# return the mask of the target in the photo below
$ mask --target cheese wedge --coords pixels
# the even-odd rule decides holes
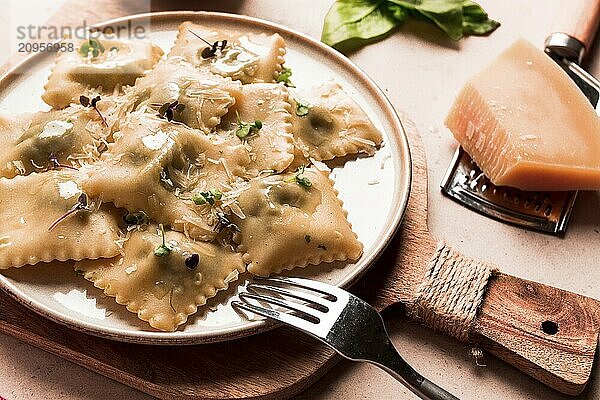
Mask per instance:
[[[455,137],[491,181],[496,185],[510,186],[524,190],[546,190],[551,191],[600,189],[600,120],[589,101],[560,67],[544,53],[522,38],[506,50],[490,65],[471,79],[460,92],[445,122]]]

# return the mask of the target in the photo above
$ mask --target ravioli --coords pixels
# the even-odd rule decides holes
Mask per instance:
[[[254,123],[258,120],[261,126],[259,130],[250,132],[242,141],[248,145],[252,162],[251,166],[256,173],[268,170],[279,172],[288,167],[294,158],[294,153],[289,97],[289,93],[283,85],[263,83],[242,85],[241,96],[237,99],[235,104],[222,119],[221,131],[225,131],[228,136],[235,137],[239,128],[243,124]]]
[[[17,119],[10,124],[10,138],[5,145],[0,148],[0,176],[11,178],[17,175],[26,175],[33,172],[42,172],[54,166],[50,158],[61,164],[76,167],[99,158],[101,152],[106,146],[111,130],[103,121],[101,116],[93,109],[80,106],[72,106],[64,109],[25,115]],[[109,108],[103,108],[102,114],[108,115],[105,111]],[[102,107],[99,101],[98,108]]]
[[[226,191],[229,185],[246,174],[246,167],[250,161],[246,149],[239,143],[233,144],[229,141],[214,135],[209,136],[179,124],[174,124],[148,114],[133,114],[107,152],[103,154],[100,162],[85,169],[89,176],[82,184],[88,194],[102,198],[132,212],[144,211],[154,220],[184,232],[197,239],[212,240],[217,234],[215,228],[219,222],[213,206],[209,204],[197,205],[191,200],[194,193],[210,190]]]
[[[248,271],[256,275],[264,276],[284,270],[324,262],[356,260],[360,257],[363,248],[347,219],[347,215],[327,173],[312,168],[296,173],[289,173],[253,179],[249,188],[240,194],[238,202],[246,218],[233,218],[240,231],[235,238],[240,244],[237,250],[244,253],[244,260],[248,265]],[[307,179],[311,187],[302,186],[296,179]]]
[[[133,85],[136,79],[153,67],[163,54],[162,49],[156,45],[142,41],[134,41],[116,40],[102,36],[96,39],[72,41],[75,51],[63,53],[58,59],[45,86],[45,91],[42,98],[46,103],[55,108],[63,108],[72,103],[78,103],[80,95],[86,95],[93,97],[98,94],[103,95],[109,95],[119,90],[125,85]],[[94,56],[92,48],[85,51],[89,43],[96,43],[102,50],[98,50],[98,55]]]
[[[332,159],[336,157],[343,157],[350,154],[363,153],[372,155],[383,140],[381,132],[374,125],[362,109],[342,88],[338,83],[327,82],[313,88],[307,92],[300,92],[297,98],[292,98],[293,120],[293,133],[296,146],[305,158],[312,158],[319,161]]]
[[[354,262],[362,256],[363,246],[354,232],[328,173],[321,170],[319,161],[360,153],[372,155],[382,143],[382,136],[362,108],[337,84],[329,82],[305,91],[293,88],[284,78],[292,71],[283,67],[287,47],[279,34],[255,34],[184,22],[167,58],[159,47],[149,42],[116,40],[108,38],[70,41],[76,51],[59,55],[41,97],[54,110],[11,117],[0,116],[0,136],[5,140],[0,152],[0,270],[32,264],[71,260],[84,277],[155,329],[172,332],[186,323],[191,315],[245,271],[262,276],[312,264],[337,261]]]
[[[147,107],[153,109],[156,113],[163,104],[176,102],[183,105],[183,110],[175,112],[174,119],[194,128],[209,131],[219,123],[221,118],[235,101],[235,96],[240,96],[241,83],[197,69],[180,57],[173,57],[160,63],[144,77],[138,80],[132,93],[135,103],[135,108]]]
[[[104,258],[119,255],[119,249],[115,241],[118,239],[119,227],[113,215],[109,212],[110,207],[101,206],[98,210],[89,203],[90,209],[76,212],[50,229],[57,220],[75,206],[82,193],[79,174],[75,172],[59,171],[52,171],[41,174],[35,173],[24,177],[19,176],[12,179],[0,178],[0,256],[0,269],[15,267],[42,262]]]
[[[240,273],[244,272],[245,267],[240,254],[234,252],[229,248],[217,243],[197,242],[190,240],[182,233],[171,231],[164,232],[166,244],[170,250],[165,256],[155,256],[155,251],[162,243],[162,232],[154,225],[150,225],[146,231],[133,231],[129,239],[124,243],[123,256],[107,260],[86,260],[76,264],[76,270],[82,271],[86,279],[93,282],[96,287],[103,289],[106,295],[114,297],[119,304],[125,305],[129,311],[136,313],[140,319],[148,322],[152,327],[165,331],[174,331],[180,325],[186,322],[189,315],[194,314],[199,306],[203,305],[220,290],[226,289],[231,281],[235,281]]]
[[[240,80],[243,84],[263,82],[275,82],[282,68],[286,51],[285,42],[279,34],[268,35],[264,34],[248,34],[212,29],[187,21],[180,26],[177,38],[169,56],[181,56],[197,67],[219,75],[229,77],[235,80]],[[208,46],[202,39],[210,43],[227,41],[227,45],[214,56],[206,58],[201,54]]]

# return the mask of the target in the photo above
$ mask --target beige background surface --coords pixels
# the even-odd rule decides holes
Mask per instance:
[[[351,59],[367,72],[384,90],[397,109],[406,111],[416,123],[423,135],[429,163],[430,189],[429,227],[436,237],[446,239],[451,245],[467,254],[496,263],[506,272],[598,298],[600,294],[599,242],[600,238],[599,193],[585,193],[579,198],[569,231],[564,239],[521,230],[489,220],[465,209],[442,196],[438,187],[456,145],[450,134],[443,126],[443,119],[454,95],[467,78],[517,37],[523,36],[540,47],[560,12],[572,0],[479,0],[492,17],[501,21],[503,26],[488,38],[469,38],[458,43],[451,42],[434,28],[422,23],[407,23],[401,30],[385,40],[352,54]],[[469,348],[404,320],[393,312],[386,317],[395,344],[410,363],[431,379],[450,390],[462,399],[566,399],[499,360],[488,355],[486,368],[477,367],[468,354]],[[8,399],[148,399],[148,396],[0,334],[0,395]],[[73,14],[87,18],[89,24],[110,17],[150,10],[149,1],[111,2],[81,2],[85,6],[74,11],[60,1],[2,0],[0,14],[10,17],[0,28],[3,39],[0,44],[1,64],[15,47],[16,25],[52,21],[73,20]],[[386,374],[368,365],[342,362],[299,399],[410,399],[415,398]],[[244,1],[189,1],[189,8],[228,11],[260,17],[284,24],[318,38],[323,18],[332,0],[248,0]],[[580,399],[600,399],[600,372],[596,369],[589,387]],[[600,76],[600,53],[592,49],[592,72]],[[152,3],[163,6],[173,4],[167,0]]]

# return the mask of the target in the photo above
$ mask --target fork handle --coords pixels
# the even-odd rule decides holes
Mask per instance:
[[[407,363],[398,352],[388,339],[387,345],[387,349],[381,352],[377,360],[369,360],[374,364],[383,369],[408,388],[421,399],[426,400],[460,400],[447,391],[422,376]]]

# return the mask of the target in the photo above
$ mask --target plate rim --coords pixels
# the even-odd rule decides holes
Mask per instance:
[[[397,206],[393,214],[388,217],[388,222],[383,230],[383,240],[376,245],[362,267],[342,279],[338,286],[348,288],[363,276],[377,261],[399,229],[408,204],[412,183],[412,162],[410,148],[406,131],[398,114],[391,102],[377,84],[359,67],[343,54],[306,34],[278,23],[246,15],[211,11],[164,11],[136,14],[110,19],[90,26],[89,30],[124,22],[146,21],[151,22],[156,19],[181,18],[181,21],[214,17],[235,22],[239,21],[265,27],[292,36],[296,39],[303,41],[335,58],[336,63],[341,63],[351,70],[355,78],[358,78],[381,109],[392,126],[392,133],[400,133],[398,139],[402,156],[399,161],[399,171],[396,171],[394,190],[400,187],[402,192],[399,198],[392,202],[392,207]],[[125,332],[121,329],[103,326],[86,321],[58,312],[30,297],[10,282],[7,277],[0,273],[0,288],[16,301],[45,318],[78,331],[103,338],[124,342],[153,345],[191,345],[227,341],[256,334],[280,326],[280,324],[265,320],[250,321],[241,327],[226,327],[207,332],[193,332],[177,331],[173,332],[147,331]],[[31,63],[35,63],[37,58],[43,57],[45,53],[35,53],[23,59],[0,76],[0,90],[4,90],[8,81]]]

